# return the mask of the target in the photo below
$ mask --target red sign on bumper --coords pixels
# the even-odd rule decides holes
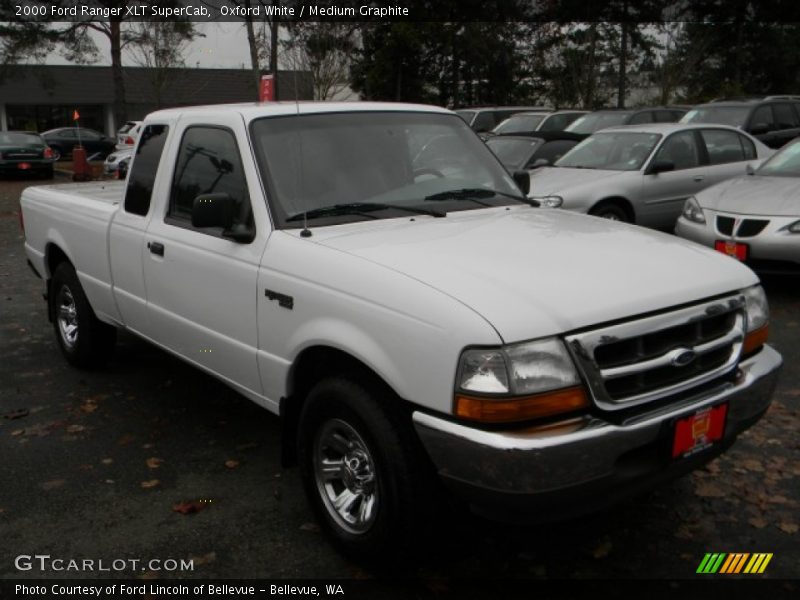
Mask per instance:
[[[715,242],[715,249],[718,251],[742,261],[746,260],[748,255],[748,245],[731,241],[723,241],[719,240]]]
[[[712,445],[716,441],[722,439],[728,405],[723,404],[710,408],[704,409],[691,416],[678,420],[675,426],[672,454],[673,458],[689,456]]]

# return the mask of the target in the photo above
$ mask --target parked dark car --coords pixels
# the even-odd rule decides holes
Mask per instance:
[[[541,106],[493,106],[491,107],[467,107],[459,109],[455,111],[474,131],[480,133],[489,131],[504,120],[513,115],[522,112],[549,112],[550,108]]]
[[[737,127],[749,133],[768,146],[775,148],[779,148],[800,134],[800,96],[790,96],[770,96],[753,98],[721,100],[695,106],[681,119],[684,123],[716,123]]]
[[[526,170],[551,165],[580,141],[584,137],[561,132],[547,132],[541,131],[530,135],[499,135],[492,137],[486,141],[487,146],[491,149],[508,171],[512,173],[521,170]]]
[[[528,112],[518,113],[504,120],[490,131],[481,135],[487,138],[494,135],[530,134],[534,132],[553,132],[562,131],[574,121],[588,112],[579,110],[561,110],[550,112],[546,111]]]
[[[41,135],[52,149],[56,160],[71,156],[73,147],[80,145],[86,150],[87,158],[104,158],[115,149],[116,141],[95,130],[85,128],[65,127],[46,131]]]
[[[42,137],[37,133],[21,131],[0,131],[0,173],[4,174],[15,173],[35,173],[48,178],[53,178],[53,167],[54,159],[53,152]]]
[[[660,106],[635,109],[604,109],[595,111],[578,118],[567,127],[565,131],[586,136],[605,128],[626,125],[638,125],[656,123],[678,122],[687,112],[687,107],[671,106]]]

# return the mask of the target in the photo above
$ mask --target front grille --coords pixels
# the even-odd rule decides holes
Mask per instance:
[[[740,225],[737,231],[737,237],[752,237],[758,235],[766,227],[769,222],[768,220],[750,219],[745,219]]]
[[[717,216],[717,228],[720,233],[724,235],[732,235],[735,219],[731,217],[721,216]]]
[[[689,390],[733,370],[740,355],[745,326],[744,301],[741,296],[734,296],[573,335],[567,337],[568,346],[588,383],[596,404],[603,409],[620,409],[660,399]]]

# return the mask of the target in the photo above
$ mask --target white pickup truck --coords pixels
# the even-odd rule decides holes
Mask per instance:
[[[280,103],[164,110],[146,117],[127,181],[31,187],[21,197],[28,261],[43,281],[56,339],[68,361],[81,368],[97,365],[109,358],[118,328],[133,332],[216,377],[283,419],[286,458],[298,461],[308,496],[324,527],[341,548],[358,556],[377,556],[409,547],[429,521],[437,497],[460,498],[481,513],[505,519],[546,518],[589,511],[703,464],[720,453],[767,411],[782,359],[767,343],[768,306],[756,275],[735,260],[668,235],[584,215],[536,208],[475,134],[454,113],[435,107],[397,104]]]

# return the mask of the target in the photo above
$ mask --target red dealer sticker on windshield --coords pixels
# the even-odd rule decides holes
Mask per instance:
[[[676,421],[672,454],[673,458],[689,456],[711,446],[715,442],[722,439],[728,405],[722,404],[715,407],[704,409],[688,417]]]

